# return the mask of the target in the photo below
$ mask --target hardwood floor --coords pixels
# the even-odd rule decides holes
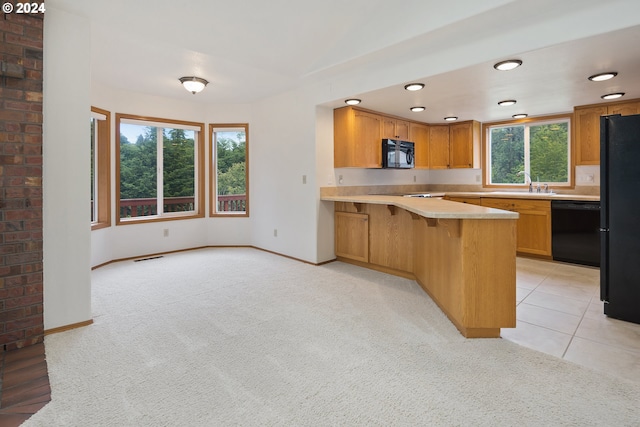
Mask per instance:
[[[7,427],[18,426],[43,407],[51,400],[51,396],[44,344],[40,343],[24,348],[0,353],[0,426]]]

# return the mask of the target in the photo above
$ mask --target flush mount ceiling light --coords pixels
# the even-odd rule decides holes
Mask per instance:
[[[608,94],[601,96],[601,98],[607,100],[616,99],[621,97],[625,95],[625,93],[620,92],[618,93],[614,93]]]
[[[445,121],[455,121],[459,118],[455,116],[449,116],[444,118]]]
[[[522,65],[522,61],[521,60],[511,59],[512,60],[507,60],[499,62],[495,64],[494,65],[494,69],[502,71],[506,71],[514,69]]]
[[[516,114],[512,115],[512,118],[516,119],[520,119],[525,118],[529,115],[527,114],[522,113],[520,114]]]
[[[414,106],[416,107],[412,107],[409,109],[413,112],[421,112],[425,110],[425,107],[421,106]]]
[[[588,77],[588,80],[593,81],[603,81],[611,79],[616,76],[617,76],[618,72],[605,72],[607,73],[602,73],[594,75]]]
[[[411,83],[404,86],[405,90],[412,91],[417,91],[423,89],[425,85],[421,83]]]
[[[516,100],[505,100],[503,101],[498,102],[499,107],[500,106],[510,106],[516,104]]]
[[[358,99],[352,98],[354,99],[349,99],[345,100],[345,103],[348,105],[357,105],[362,102],[360,101],[362,100]]]
[[[192,76],[182,77],[178,80],[184,85],[185,89],[194,94],[201,92],[208,83],[208,81],[204,79],[198,77]]]

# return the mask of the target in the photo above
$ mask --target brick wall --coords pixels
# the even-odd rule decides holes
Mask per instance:
[[[5,64],[4,71],[0,68],[0,350],[10,350],[42,342],[44,329],[43,314],[42,153],[43,14],[22,15],[14,13],[3,13],[0,19],[0,60]],[[22,73],[21,77],[13,77],[17,73]]]

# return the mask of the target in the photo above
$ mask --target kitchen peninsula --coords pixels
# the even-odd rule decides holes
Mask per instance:
[[[334,203],[335,217],[335,252],[338,260],[416,280],[438,305],[464,336],[469,338],[500,337],[500,328],[516,326],[516,223],[519,213],[432,198],[415,198],[387,195],[322,195],[321,200]]]

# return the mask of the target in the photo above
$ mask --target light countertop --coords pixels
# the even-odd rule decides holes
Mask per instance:
[[[477,198],[485,198],[489,197],[494,198],[515,198],[524,199],[547,200],[565,200],[588,201],[599,201],[600,197],[596,195],[556,194],[558,193],[531,193],[524,191],[488,191],[484,192],[446,192],[446,195],[452,197]]]
[[[345,195],[343,196],[324,196],[320,199],[324,201],[345,202],[372,204],[392,205],[427,218],[452,219],[518,219],[519,213],[480,206],[449,201],[437,198],[414,198],[390,195]]]

